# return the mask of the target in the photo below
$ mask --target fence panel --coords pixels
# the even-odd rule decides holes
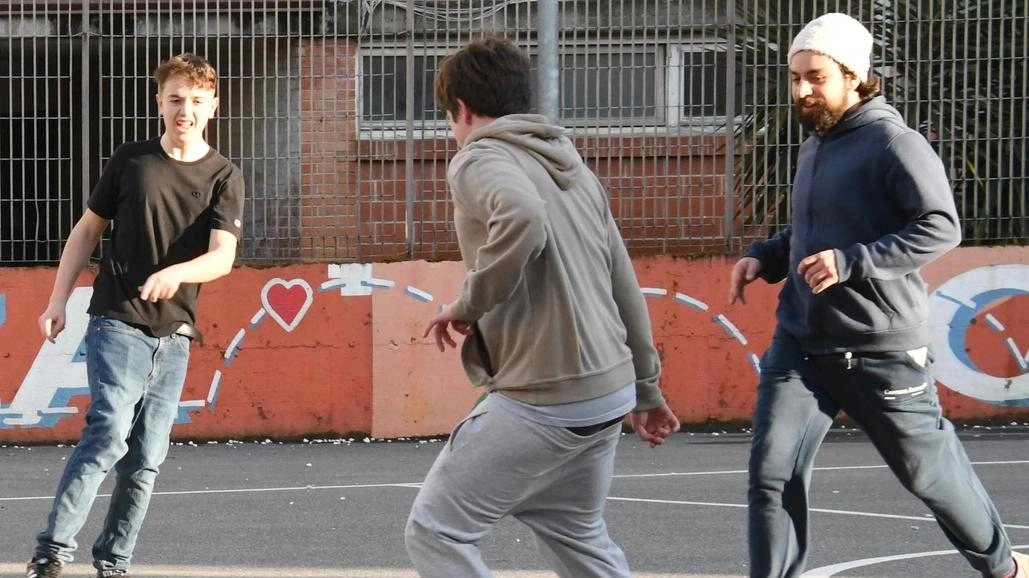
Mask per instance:
[[[456,148],[433,98],[433,76],[441,58],[470,39],[489,34],[513,38],[537,62],[540,5],[530,0],[85,0],[77,3],[0,1],[0,81],[8,96],[0,111],[0,265],[54,263],[92,187],[118,143],[157,137],[162,129],[150,74],[160,61],[183,50],[205,55],[220,72],[220,111],[208,134],[211,144],[243,168],[249,195],[240,259],[247,262],[354,261],[457,258],[445,169]],[[787,224],[794,153],[804,135],[792,118],[785,50],[803,23],[828,10],[846,11],[868,25],[876,36],[875,71],[883,76],[885,94],[938,149],[950,173],[968,244],[1024,243],[1027,229],[1025,171],[1027,100],[1026,3],[1016,0],[972,4],[947,0],[868,2],[841,0],[561,0],[558,4],[560,120],[610,192],[612,207],[632,252],[674,254],[735,251]]]

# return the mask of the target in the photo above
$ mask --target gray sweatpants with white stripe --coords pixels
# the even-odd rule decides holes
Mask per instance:
[[[510,514],[530,527],[537,539],[537,547],[562,578],[627,578],[631,577],[623,551],[610,539],[603,516],[612,476],[616,445],[620,435],[620,423],[588,436],[579,436],[565,428],[537,424],[490,405],[488,397],[457,426],[432,467],[414,503],[405,530],[406,545],[413,564],[423,578],[487,578],[493,576],[481,559],[478,543],[500,519]]]

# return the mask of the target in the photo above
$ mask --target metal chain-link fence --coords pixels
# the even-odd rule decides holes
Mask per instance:
[[[160,61],[185,50],[204,54],[220,72],[220,111],[209,129],[209,142],[244,170],[248,200],[241,259],[248,262],[355,261],[457,257],[444,167],[456,149],[431,95],[435,68],[441,57],[475,36],[500,35],[514,39],[537,63],[541,5],[530,0],[83,0],[79,2],[0,2],[0,82],[8,97],[0,101],[0,264],[53,263],[105,163],[120,142],[158,137],[161,131],[150,74]],[[791,117],[785,49],[802,24],[825,11],[846,11],[868,25],[877,39],[874,63],[888,97],[935,146],[949,169],[968,244],[1024,244],[1026,235],[1027,13],[1023,0],[970,3],[951,0],[804,1],[638,0],[559,0],[558,7],[560,117],[609,191],[613,210],[633,253],[695,254],[734,251],[786,224],[793,158],[803,134]]]

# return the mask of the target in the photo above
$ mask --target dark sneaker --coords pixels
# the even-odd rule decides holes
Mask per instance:
[[[98,570],[95,578],[130,578],[126,570]]]
[[[54,560],[44,557],[38,557],[28,563],[26,578],[60,578],[64,564],[61,560]]]

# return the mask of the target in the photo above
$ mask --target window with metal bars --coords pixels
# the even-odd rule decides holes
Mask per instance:
[[[728,59],[724,43],[653,44],[614,44],[563,48],[560,56],[561,124],[570,127],[661,127],[722,125],[728,110],[727,96]],[[382,136],[382,131],[403,129],[406,119],[407,98],[414,98],[413,120],[418,130],[446,129],[445,116],[434,106],[433,83],[438,65],[448,50],[440,48],[419,48],[413,59],[415,86],[409,91],[407,84],[407,55],[404,48],[366,48],[361,55],[360,88],[360,124],[364,136]],[[533,80],[535,84],[535,56],[531,55]],[[739,110],[738,93],[733,110]]]

